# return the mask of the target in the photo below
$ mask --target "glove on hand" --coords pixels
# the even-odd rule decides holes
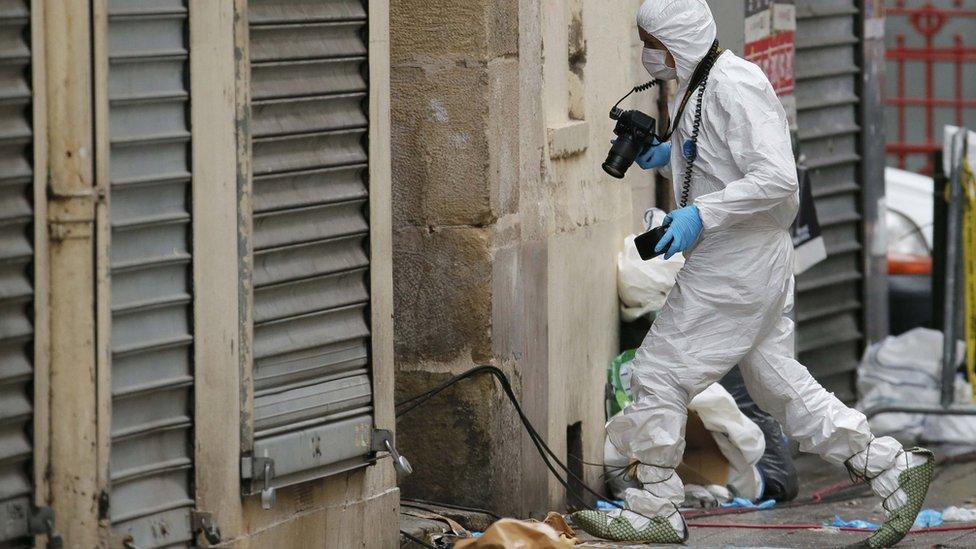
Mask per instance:
[[[645,170],[662,167],[666,165],[670,162],[671,152],[671,142],[661,143],[655,138],[654,138],[650,147],[636,158],[636,163]]]
[[[669,259],[678,252],[683,252],[689,249],[696,241],[703,228],[702,221],[697,206],[691,205],[673,211],[666,216],[662,224],[668,229],[655,248],[656,253],[666,250],[664,258]]]

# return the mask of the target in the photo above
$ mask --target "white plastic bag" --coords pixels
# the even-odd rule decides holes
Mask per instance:
[[[685,484],[685,499],[681,506],[684,508],[713,508],[732,500],[731,492],[726,488],[722,486],[714,485],[703,486],[694,484]]]
[[[624,238],[623,251],[618,254],[618,293],[620,301],[622,322],[631,322],[651,312],[659,310],[663,305],[670,290],[674,286],[677,273],[684,264],[684,257],[680,253],[665,261],[662,255],[647,261],[641,259],[634,243],[636,235],[630,235]],[[645,211],[644,218],[645,231],[661,226],[667,213],[657,208],[651,208]]]
[[[630,235],[625,238],[623,251],[618,254],[618,289],[621,311],[621,319],[625,322],[631,322],[650,312],[659,310],[663,305],[670,290],[674,285],[676,275],[684,264],[684,257],[680,253],[665,261],[662,255],[648,261],[641,260],[634,243],[635,235]]]
[[[942,517],[945,522],[971,522],[976,521],[976,508],[968,507],[964,507],[950,506],[943,510]]]
[[[924,328],[916,328],[898,336],[891,336],[867,349],[858,370],[857,388],[860,398],[856,407],[863,410],[886,405],[908,404],[937,406],[940,402],[943,337],[942,332]],[[940,416],[900,413],[887,413],[871,417],[870,424],[875,436],[892,435],[904,442],[923,440],[933,442],[970,442],[976,439],[976,416]],[[970,384],[961,376],[957,376],[955,383],[955,402],[961,404],[972,403]],[[964,343],[957,341],[957,357],[965,357]]]
[[[765,440],[761,429],[740,411],[733,397],[719,383],[714,383],[693,399],[689,405],[689,410],[696,412],[707,430],[711,433],[723,455],[728,460],[730,467],[727,484],[735,495],[751,500],[756,500],[762,495],[763,483],[757,466],[765,450]]]

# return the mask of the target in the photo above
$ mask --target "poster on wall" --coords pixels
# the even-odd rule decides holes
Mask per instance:
[[[767,75],[783,105],[790,123],[791,130],[797,130],[797,112],[794,94],[795,78],[794,64],[795,51],[796,10],[793,0],[745,0],[745,18],[744,57],[758,65]]]
[[[821,232],[810,185],[809,171],[804,167],[798,167],[797,173],[799,186],[800,203],[797,216],[791,228],[791,234],[795,250],[794,274],[800,274],[827,257],[825,242]]]

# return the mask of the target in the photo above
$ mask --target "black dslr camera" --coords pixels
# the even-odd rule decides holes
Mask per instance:
[[[615,106],[610,112],[610,118],[617,121],[613,133],[618,136],[611,148],[605,161],[602,166],[605,171],[614,178],[622,178],[638,156],[650,147],[655,137],[656,122],[654,118],[637,110],[629,110],[625,111]]]

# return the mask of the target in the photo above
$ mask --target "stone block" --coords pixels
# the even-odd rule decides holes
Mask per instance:
[[[394,231],[394,344],[398,364],[424,362],[450,363],[458,360],[491,361],[491,284],[492,260],[489,245],[490,229],[471,227],[449,227],[431,230],[424,228],[405,228]]]
[[[404,496],[489,509],[501,515],[516,515],[519,507],[518,483],[520,474],[519,447],[521,436],[514,410],[492,376],[480,376],[462,381],[441,393],[416,410],[401,417],[397,425],[397,445],[399,451],[410,459],[414,472],[401,480],[401,489]],[[448,379],[452,374],[421,371],[402,371],[397,374],[397,401],[418,394]]]
[[[486,126],[488,118],[488,72],[484,65],[451,65],[394,66],[391,73],[392,101],[392,152],[394,223],[396,227],[412,225],[483,225],[493,221],[489,184],[491,177],[489,172],[490,156]]]
[[[392,0],[390,8],[391,48],[391,60],[393,64],[419,58],[484,60],[488,58],[487,50],[489,26],[487,19],[489,0],[472,0],[460,2],[449,0]]]
[[[517,59],[498,59],[488,63],[488,104],[487,137],[489,165],[488,177],[484,183],[488,185],[491,198],[493,216],[498,217],[517,212],[519,203],[520,135],[522,125],[517,122],[519,118],[519,67]]]
[[[518,0],[496,0],[488,3],[489,31],[489,52],[492,57],[509,56],[518,56],[519,40],[519,19],[520,13]]]
[[[391,5],[391,59],[394,64],[424,58],[446,60],[486,61],[497,57],[516,56],[518,52],[519,0],[472,0],[461,2],[450,0],[392,0]]]

